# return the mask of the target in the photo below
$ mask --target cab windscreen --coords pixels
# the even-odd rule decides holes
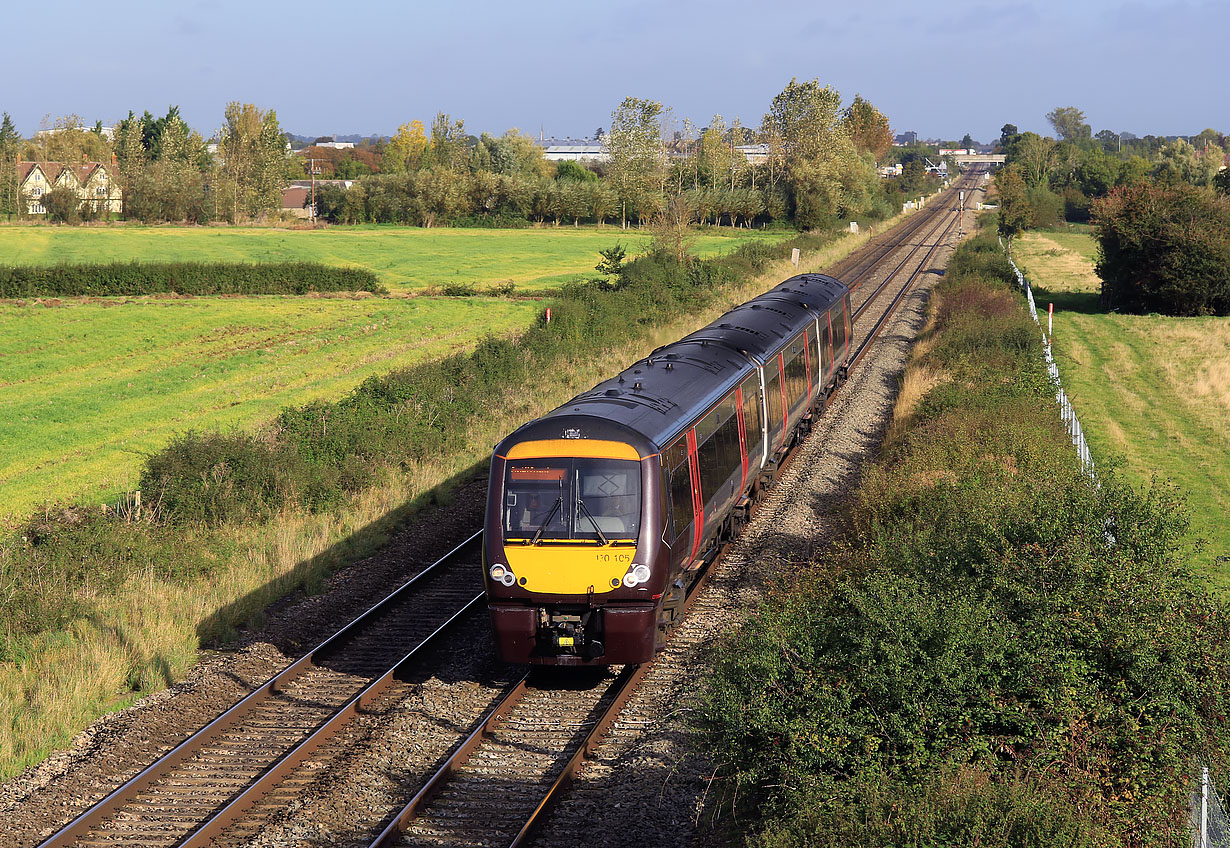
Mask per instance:
[[[641,512],[639,463],[631,460],[584,458],[548,458],[508,461],[504,482],[503,527],[506,540],[585,540],[606,543],[618,540],[635,540],[639,532]]]

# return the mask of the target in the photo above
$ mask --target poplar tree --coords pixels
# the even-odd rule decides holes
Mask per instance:
[[[17,165],[18,155],[21,138],[9,114],[4,112],[0,121],[0,213],[9,218],[20,212],[19,206]]]
[[[620,202],[622,227],[626,229],[628,209],[631,205],[642,222],[654,199],[661,193],[665,174],[665,157],[663,151],[659,121],[663,108],[660,102],[627,96],[613,113],[607,145],[610,156],[608,174]]]

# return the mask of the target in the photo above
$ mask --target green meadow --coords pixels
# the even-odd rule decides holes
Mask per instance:
[[[340,396],[368,376],[470,347],[485,334],[514,332],[530,323],[540,306],[536,302],[486,298],[411,298],[270,296],[222,298],[149,297],[63,300],[29,304],[0,304],[0,515],[25,514],[36,504],[61,499],[105,500],[133,485],[145,455],[163,446],[173,434],[184,430],[258,424],[269,420],[285,405]]]
[[[1230,479],[1230,319],[1107,314],[1099,308],[1100,281],[1092,269],[1097,245],[1089,235],[1067,232],[1025,234],[1014,242],[1014,255],[1029,276],[1045,327],[1047,303],[1055,303],[1053,349],[1065,387],[1071,396],[1097,462],[1112,454],[1123,457],[1126,473],[1142,484],[1155,476],[1170,479],[1187,492],[1193,515],[1193,538],[1204,537],[1209,545],[1193,554],[1194,561],[1223,586],[1230,587]]]
[[[160,227],[119,226],[109,227],[0,226],[0,265],[83,263],[142,260],[222,262],[314,261],[330,265],[369,267],[392,292],[410,292],[431,286],[462,283],[483,285],[511,279],[519,288],[539,289],[593,276],[599,251],[622,242],[630,256],[643,251],[650,237],[641,230],[622,231],[617,227],[546,227],[515,230],[420,228],[369,225],[297,230],[268,228]],[[699,233],[692,251],[702,257],[727,252],[748,239],[782,240],[792,234],[782,231],[723,230],[714,228]]]

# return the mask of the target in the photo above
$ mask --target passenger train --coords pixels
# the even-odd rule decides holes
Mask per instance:
[[[483,547],[486,592],[499,656],[506,662],[551,665],[598,665],[646,662],[656,653],[698,570],[750,516],[751,506],[772,479],[791,445],[806,432],[849,366],[852,319],[849,288],[831,276],[807,274],[790,278],[764,294],[727,312],[708,326],[666,346],[544,416],[522,426],[495,447],[491,465]]]

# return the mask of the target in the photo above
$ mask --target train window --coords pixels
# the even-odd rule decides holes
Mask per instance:
[[[743,386],[743,409],[745,438],[746,446],[749,456],[755,456],[761,452],[763,444],[763,435],[761,409],[761,400],[758,381],[754,378],[745,382]]]
[[[831,336],[830,323],[826,315],[821,322],[821,335],[820,344],[823,360],[823,374],[827,376],[832,366],[833,356],[833,350],[831,344]]]
[[[604,539],[635,539],[638,534],[641,514],[640,462],[628,460],[568,457],[509,462],[506,471],[503,509],[506,538],[571,539],[599,540]]]
[[[738,432],[738,421],[733,396],[724,400],[697,425],[697,449],[701,483],[701,494],[703,502],[711,501],[733,474],[742,472]],[[702,443],[702,430],[708,434]]]
[[[819,383],[822,377],[820,360],[818,356],[818,346],[814,327],[809,327],[807,335],[808,339],[808,352],[813,386]]]
[[[790,407],[794,408],[805,398],[807,393],[806,364],[801,343],[796,343],[791,346],[790,359],[786,361],[785,372],[787,396]]]
[[[846,341],[846,330],[844,302],[840,302],[832,309],[832,316],[834,339],[834,348],[835,352],[839,352],[844,348]]]
[[[783,426],[783,416],[780,374],[778,368],[778,361],[775,356],[766,366],[767,375],[766,388],[768,414],[769,418],[768,427],[770,434],[780,433]]]
[[[665,466],[670,469],[670,496],[673,519],[673,532],[676,539],[691,526],[693,518],[693,504],[686,436],[682,436],[662,453],[662,460]]]

